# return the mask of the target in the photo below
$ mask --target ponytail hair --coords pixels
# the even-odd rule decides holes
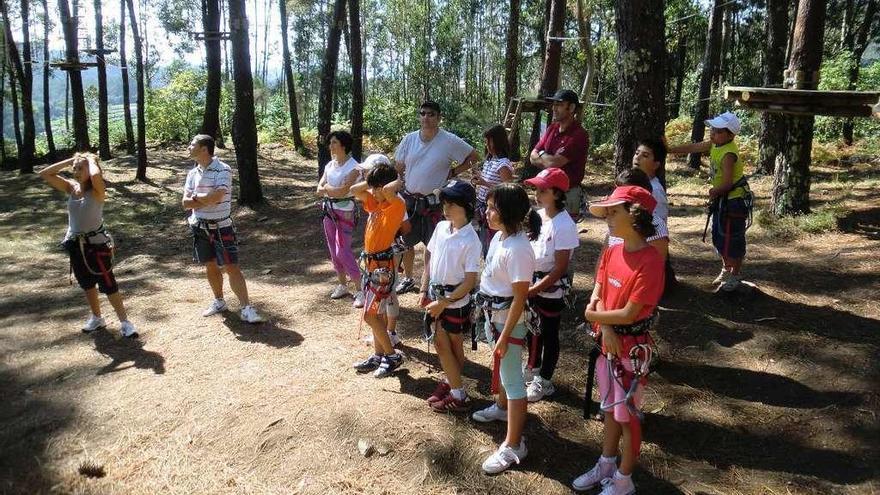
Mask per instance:
[[[543,222],[540,215],[534,209],[530,209],[529,213],[526,218],[525,225],[525,230],[530,241],[538,240]],[[559,213],[565,213],[564,207]]]

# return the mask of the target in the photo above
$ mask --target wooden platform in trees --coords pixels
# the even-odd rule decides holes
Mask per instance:
[[[59,61],[50,63],[50,66],[66,71],[78,71],[87,70],[92,67],[97,67],[99,63],[95,62],[77,62]]]
[[[734,101],[738,106],[759,111],[783,113],[797,115],[819,115],[839,117],[871,117],[880,118],[880,91],[867,92],[847,91],[828,91],[770,88],[748,87],[726,87],[725,92],[725,98],[730,101]]]
[[[191,31],[190,34],[194,40],[199,41],[211,41],[215,40],[226,41],[230,40],[231,32],[197,32]]]

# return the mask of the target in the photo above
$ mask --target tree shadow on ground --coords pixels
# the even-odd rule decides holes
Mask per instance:
[[[815,477],[839,484],[851,484],[863,482],[876,475],[876,468],[868,464],[867,460],[851,454],[806,446],[792,441],[785,433],[763,435],[749,432],[739,428],[735,430],[702,422],[647,413],[644,439],[657,444],[667,453],[698,461],[707,462],[720,469],[740,467],[764,471],[768,470]],[[689,438],[689,442],[682,442],[681,438]]]
[[[223,323],[236,337],[240,341],[263,344],[278,349],[289,348],[299,346],[305,338],[298,333],[285,327],[285,321],[269,316],[267,322],[253,324],[242,321],[237,312],[227,310],[223,314]]]
[[[0,493],[49,493],[56,488],[57,479],[50,469],[51,464],[46,461],[47,450],[56,435],[68,427],[75,419],[77,412],[76,405],[68,401],[57,403],[51,399],[52,395],[42,394],[37,398],[26,390],[27,384],[19,382],[22,378],[16,370],[8,369],[0,363],[0,414],[0,446]]]
[[[161,354],[144,349],[145,343],[137,339],[117,338],[105,329],[98,329],[94,335],[95,349],[101,354],[110,358],[111,362],[101,368],[96,374],[101,375],[131,368],[146,369],[152,370],[156,374],[165,374],[165,359]]]
[[[844,232],[860,235],[871,240],[880,240],[880,208],[873,208],[869,209],[851,211],[844,216],[837,219],[839,229]]]
[[[701,390],[708,390],[731,398],[781,407],[809,409],[821,408],[832,405],[845,406],[856,406],[863,402],[861,395],[850,392],[825,392],[816,390],[787,377],[764,372],[760,372],[743,369],[692,363],[668,361],[659,362],[655,370],[658,374],[671,383],[688,386]]]

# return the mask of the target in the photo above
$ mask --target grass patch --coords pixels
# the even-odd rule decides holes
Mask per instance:
[[[767,209],[760,209],[755,216],[755,223],[770,234],[770,236],[781,240],[792,240],[804,234],[821,234],[838,231],[839,218],[845,215],[845,209],[839,205],[829,205],[805,215],[779,217]]]

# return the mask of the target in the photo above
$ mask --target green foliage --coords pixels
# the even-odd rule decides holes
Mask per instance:
[[[820,90],[849,90],[849,73],[852,56],[851,51],[841,50],[833,56],[826,58],[823,62],[820,73]],[[844,119],[832,117],[818,116],[815,123],[815,137],[821,141],[833,141],[841,138]],[[869,66],[860,68],[859,75],[856,86],[857,91],[876,91],[880,86],[880,61],[876,61]],[[854,122],[854,139],[872,138],[875,140],[880,133],[880,122],[874,119],[856,118]]]
[[[805,215],[780,217],[765,209],[758,210],[755,216],[755,223],[772,236],[780,240],[791,240],[805,234],[820,234],[837,231],[840,218],[845,215],[844,209],[838,205],[827,205]]]
[[[185,68],[178,68],[173,71],[169,70],[168,84],[162,88],[149,90],[147,95],[146,118],[148,124],[146,129],[147,139],[164,142],[172,141],[185,142],[193,135],[197,133],[200,127],[204,108],[204,89],[206,77],[204,71]]]

